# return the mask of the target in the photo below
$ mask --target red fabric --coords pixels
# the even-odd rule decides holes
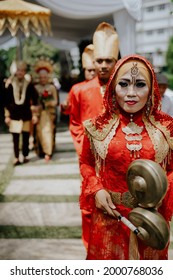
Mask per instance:
[[[80,205],[81,209],[87,210],[92,212],[92,217],[89,243],[87,259],[128,260],[129,256],[130,230],[124,224],[109,216],[104,214],[100,209],[96,208],[94,196],[97,191],[104,188],[111,191],[123,193],[129,190],[126,181],[126,174],[129,164],[136,159],[130,156],[130,152],[126,146],[125,134],[121,130],[130,122],[130,116],[126,113],[122,112],[119,108],[113,110],[113,103],[112,98],[113,94],[112,80],[118,70],[119,65],[121,65],[129,58],[125,58],[118,62],[118,65],[115,66],[115,70],[107,87],[104,103],[107,111],[91,121],[100,133],[105,126],[112,117],[112,113],[116,113],[120,121],[113,138],[109,143],[107,155],[105,159],[104,164],[102,163],[99,175],[96,175],[95,166],[95,157],[91,148],[91,144],[88,137],[84,135],[83,148],[80,159],[80,170],[83,178],[82,185],[82,190],[80,198]],[[148,122],[162,132],[168,143],[170,148],[173,147],[173,138],[169,138],[173,136],[173,119],[159,111],[160,97],[157,83],[153,70],[148,62],[146,62],[150,70],[152,77],[152,106],[148,118]],[[140,159],[149,159],[155,161],[155,153],[153,142],[149,136],[142,118],[147,108],[133,115],[133,121],[139,126],[143,126],[142,137],[142,148],[140,151]],[[159,211],[168,223],[171,219],[173,214],[173,161],[172,159],[170,164],[167,163],[166,168],[168,180],[168,190],[166,195],[163,200]],[[143,242],[138,239],[138,248],[141,260],[153,259],[163,260],[168,258],[168,246],[163,250],[157,250],[147,246]],[[116,206],[118,211],[127,218],[131,209],[121,204]],[[162,148],[162,141],[158,138],[158,147]],[[152,123],[152,117],[154,117],[155,123]],[[173,153],[171,149],[171,158],[173,159]],[[165,130],[171,134],[168,136]],[[137,58],[136,54],[134,57]]]
[[[69,93],[69,107],[67,112],[70,114],[70,125],[69,127],[75,148],[78,155],[80,155],[82,147],[84,132],[83,121],[90,118],[94,117],[101,113],[103,109],[103,99],[100,92],[100,84],[97,77],[92,80],[79,83],[73,86]],[[90,211],[85,211],[85,209],[82,213],[82,238],[84,245],[87,250],[88,245],[90,226],[90,218],[91,216]]]
[[[122,223],[115,220],[108,216],[105,216],[100,210],[95,208],[94,193],[103,188],[122,193],[128,191],[128,187],[126,181],[126,173],[129,165],[134,158],[131,158],[129,152],[126,147],[126,143],[122,128],[130,121],[123,117],[121,124],[118,128],[116,135],[112,140],[109,146],[108,153],[105,163],[104,172],[103,169],[99,177],[96,176],[95,169],[95,161],[90,147],[90,143],[86,135],[84,139],[84,148],[82,153],[80,162],[81,168],[81,175],[83,176],[82,191],[80,201],[81,209],[85,209],[94,212],[92,219],[88,255],[88,259],[128,259],[129,249],[129,239],[130,231]],[[163,202],[162,206],[159,210],[165,218],[170,219],[173,212],[173,194],[172,177],[171,179],[168,193]],[[143,138],[142,143],[143,147],[140,153],[140,158],[154,160],[155,153],[152,142],[149,138],[146,130],[144,130],[142,134]],[[167,250],[167,249],[160,251],[154,250],[154,259],[166,259],[168,254]],[[128,213],[132,210],[120,204],[117,209],[122,215],[128,218]],[[149,249],[140,242],[139,243],[139,249],[141,246],[143,252],[141,252],[141,259],[147,259],[147,250],[153,250]],[[173,176],[173,166],[168,166],[170,174],[169,179]],[[144,125],[141,119],[135,121],[139,126]]]
[[[70,107],[71,105],[70,114],[70,124],[69,128],[73,139],[74,145],[78,154],[79,155],[80,155],[82,147],[83,138],[84,132],[83,121],[88,120],[86,119],[92,118],[98,115],[102,112],[103,108],[103,99],[100,92],[100,84],[98,79],[97,77],[87,82],[78,84],[70,91]]]
[[[87,252],[88,249],[88,245],[89,237],[91,222],[91,213],[90,211],[82,210],[82,240],[84,245],[86,249]]]
[[[61,110],[62,114],[66,115],[70,115],[71,111],[71,104],[73,96],[73,95],[77,95],[82,87],[84,85],[88,82],[86,79],[85,81],[78,83],[72,86],[67,96],[66,101],[67,107],[65,110],[63,104],[61,104]]]

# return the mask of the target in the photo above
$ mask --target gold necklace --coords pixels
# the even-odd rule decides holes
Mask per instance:
[[[22,82],[20,81],[16,78],[14,78],[12,82],[13,92],[13,93],[15,104],[20,105],[24,103],[26,95],[26,90],[29,83],[25,78]]]
[[[130,121],[128,125],[126,127],[122,128],[123,133],[125,133],[125,138],[127,141],[126,146],[127,148],[130,152],[130,156],[135,158],[139,158],[140,157],[140,153],[139,152],[142,148],[142,142],[141,144],[142,136],[141,134],[143,130],[143,126],[139,126],[135,123],[133,121],[133,116],[131,113],[130,117]]]

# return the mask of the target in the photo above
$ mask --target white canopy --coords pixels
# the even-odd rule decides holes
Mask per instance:
[[[122,56],[136,52],[135,51],[135,22],[140,20],[141,16],[142,0],[75,0],[37,0],[36,2],[41,4],[50,9],[53,13],[52,22],[53,32],[55,38],[60,37],[64,39],[75,40],[73,41],[79,42],[83,39],[92,39],[93,32],[94,32],[98,24],[103,21],[107,21],[116,27],[120,40],[120,51]]]
[[[68,42],[73,45],[78,43],[85,39],[92,39],[93,33],[100,22],[105,21],[115,26],[117,30],[120,40],[120,51],[122,56],[129,54],[135,53],[135,23],[141,19],[142,0],[72,0],[31,0],[30,2],[41,5],[48,8],[52,11],[51,22],[53,35],[52,38],[46,38],[45,40],[58,47],[65,48],[66,45],[69,48]],[[0,43],[1,43],[3,38],[0,38]],[[63,44],[59,42],[66,42]]]

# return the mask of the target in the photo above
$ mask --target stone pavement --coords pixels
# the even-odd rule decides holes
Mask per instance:
[[[8,134],[0,134],[0,178],[5,178],[2,183],[5,187],[1,189],[0,202],[0,259],[15,260],[80,260],[85,259],[86,255],[84,247],[81,240],[81,217],[78,203],[78,199],[80,191],[80,181],[78,165],[78,160],[72,142],[69,131],[56,132],[56,152],[49,163],[45,163],[44,159],[39,159],[34,152],[30,152],[30,163],[13,168],[10,163],[12,159],[12,149],[11,136]],[[173,250],[170,246],[169,255],[169,259],[173,261]],[[172,235],[170,240],[173,242]]]
[[[56,133],[56,152],[50,162],[46,163],[43,159],[39,159],[34,152],[30,152],[30,162],[24,165],[18,166],[14,168],[11,165],[12,173],[1,196],[0,211],[0,259],[22,260],[57,259],[78,260],[86,258],[85,249],[81,240],[81,216],[78,201],[80,190],[80,185],[78,161],[72,142],[69,131]],[[0,168],[1,172],[5,172],[6,166],[12,158],[12,146],[10,134],[0,135]]]

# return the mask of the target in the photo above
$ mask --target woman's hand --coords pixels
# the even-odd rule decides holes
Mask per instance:
[[[114,217],[116,217],[112,210],[117,208],[115,206],[113,203],[110,195],[106,190],[102,189],[103,190],[100,190],[96,193],[95,198],[96,207],[102,210],[108,214]]]
[[[10,117],[5,117],[5,122],[7,126],[9,126],[11,121]]]

